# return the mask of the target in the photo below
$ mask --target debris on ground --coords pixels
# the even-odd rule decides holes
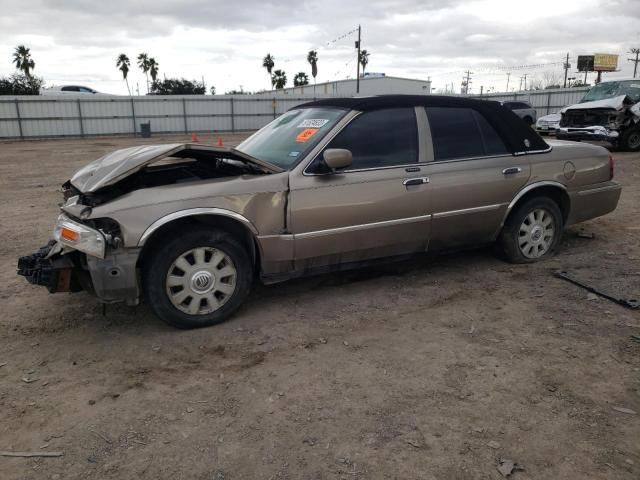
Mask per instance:
[[[612,407],[613,410],[618,412],[630,415],[635,415],[637,412],[631,409],[622,407]]]
[[[492,440],[487,443],[487,447],[488,446],[493,449],[499,449],[500,447],[500,443],[497,442]]]
[[[577,237],[587,239],[594,239],[595,237],[594,233],[590,232],[578,232],[577,235]]]
[[[0,456],[9,457],[59,457],[64,455],[64,453],[60,451],[40,452],[18,452],[4,451],[0,451]]]
[[[505,478],[509,476],[513,473],[517,471],[524,471],[524,467],[521,466],[509,459],[499,459],[499,465],[496,467],[500,474]]]

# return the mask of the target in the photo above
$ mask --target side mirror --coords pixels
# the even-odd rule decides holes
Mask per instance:
[[[325,165],[333,171],[347,167],[352,164],[352,154],[350,150],[346,149],[328,149],[323,152],[323,160]]]

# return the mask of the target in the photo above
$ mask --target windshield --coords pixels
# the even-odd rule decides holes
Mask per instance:
[[[306,108],[291,110],[274,120],[240,144],[236,149],[253,157],[276,165],[282,168],[287,169],[297,163],[298,159],[315,146],[321,139],[340,119],[347,111],[343,109],[322,107],[324,108]]]
[[[636,80],[614,82],[614,81],[601,83],[590,89],[580,103],[602,100],[610,98],[614,98],[623,95],[627,95],[635,102],[640,101],[640,79]]]

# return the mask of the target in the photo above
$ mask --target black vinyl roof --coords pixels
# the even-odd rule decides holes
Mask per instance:
[[[293,108],[334,107],[365,112],[383,109],[421,106],[426,107],[472,108],[482,114],[496,130],[512,153],[545,151],[550,149],[549,145],[529,126],[517,115],[497,102],[486,100],[480,100],[463,97],[428,95],[380,95],[380,96],[322,99],[300,105]]]

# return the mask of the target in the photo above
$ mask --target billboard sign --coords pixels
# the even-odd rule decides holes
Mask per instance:
[[[594,56],[594,71],[616,71],[618,64],[618,55],[614,54],[609,54],[596,53]]]
[[[594,55],[582,55],[578,56],[577,65],[578,71],[583,72],[594,72]]]

